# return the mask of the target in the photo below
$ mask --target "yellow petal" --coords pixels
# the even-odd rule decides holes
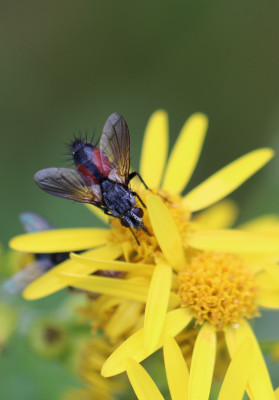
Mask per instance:
[[[279,386],[275,391],[275,399],[278,400],[279,400]]]
[[[279,284],[278,280],[273,277],[272,275],[267,272],[263,271],[263,272],[259,273],[256,277],[257,282],[260,289],[257,299],[257,302],[261,307],[273,309],[279,309]]]
[[[95,206],[91,204],[85,203],[85,206],[95,215],[101,220],[108,225],[109,225],[109,220],[110,220],[109,216],[105,214],[102,210]]]
[[[120,306],[123,302],[128,301],[122,298],[103,295],[98,296],[91,305],[95,315],[96,315],[96,318],[101,318],[106,315],[110,315],[111,314],[111,310],[114,310]]]
[[[83,265],[93,266],[91,265],[94,264],[95,268],[99,270],[104,270],[125,271],[130,272],[142,270],[154,271],[155,266],[151,264],[133,263],[118,261],[110,261],[98,259],[91,257],[86,256],[86,253],[80,254],[71,253],[70,255],[71,259]]]
[[[32,253],[49,253],[66,252],[84,250],[105,244],[109,230],[105,229],[89,228],[72,228],[70,229],[58,229],[40,232],[23,234],[15,237],[10,240],[9,246],[13,249],[20,251]]]
[[[104,377],[114,376],[124,371],[126,367],[126,359],[130,357],[139,362],[140,362],[150,355],[146,350],[144,344],[144,330],[141,329],[131,336],[115,350],[103,365],[101,373]],[[164,340],[166,336],[175,336],[190,323],[192,319],[192,315],[186,308],[173,310],[167,313],[162,334],[156,349],[162,347]]]
[[[265,362],[258,344],[257,340],[252,331],[247,321],[243,320],[239,324],[239,326],[234,328],[230,327],[226,327],[225,335],[226,341],[231,358],[235,355],[238,348],[243,343],[245,339],[249,338],[253,345],[253,354],[251,372],[248,381],[247,389],[250,399],[251,397],[255,400],[273,400],[275,399],[273,390],[268,371],[266,367]]]
[[[172,400],[188,400],[188,390],[189,374],[187,366],[180,348],[174,339],[169,335],[165,340],[163,349],[164,353],[164,359],[166,372],[168,383],[169,388]]]
[[[49,295],[68,286],[66,282],[65,284],[59,277],[59,273],[65,272],[72,273],[90,274],[96,271],[94,265],[88,266],[84,266],[70,259],[63,262],[52,269],[26,287],[23,293],[23,297],[28,300],[33,300],[41,298]],[[121,249],[117,246],[112,245],[92,250],[84,253],[85,254],[90,256],[90,255],[109,260],[117,258],[121,255]]]
[[[136,395],[139,400],[165,400],[161,394],[156,385],[144,368],[134,360],[129,357],[126,362],[127,373],[128,377]]]
[[[264,215],[259,217],[240,225],[238,228],[242,230],[252,231],[261,233],[271,231],[275,228],[279,228],[279,216],[274,214],[267,214],[269,215]]]
[[[182,269],[185,265],[185,259],[184,250],[182,244],[181,238],[176,225],[168,209],[164,204],[160,198],[151,194],[147,196],[147,207],[152,227],[161,249],[169,264],[176,270]]]
[[[115,311],[110,318],[108,323],[106,325],[104,331],[107,336],[113,341],[120,337],[137,323],[137,320],[142,312],[142,307],[143,307],[141,302],[136,302],[128,300],[129,301],[124,301],[117,307]]]
[[[81,275],[64,272],[58,275],[60,280],[66,285],[74,287],[83,290],[105,294],[118,297],[125,298],[138,301],[145,302],[147,297],[149,285],[144,282],[138,282],[130,280],[125,280],[113,278],[109,278],[96,276],[87,276]]]
[[[267,163],[274,155],[273,149],[263,148],[251,152],[239,158],[214,174],[205,181],[195,188],[184,197],[184,205],[191,211],[198,211],[211,205],[224,198],[236,189],[244,182]]]
[[[278,252],[279,248],[279,238],[273,235],[253,233],[236,230],[210,230],[206,231],[198,231],[193,233],[187,240],[188,244],[192,247],[204,250],[216,250],[235,253],[267,253]]]
[[[263,270],[262,264],[266,261],[265,253],[257,254],[258,253],[252,254],[253,253],[247,254],[243,254],[242,252],[241,257],[242,259],[245,264],[246,267],[252,271],[254,275],[256,275]],[[262,263],[261,264],[261,259],[263,259]],[[249,257],[250,254],[253,257]]]
[[[172,271],[170,266],[165,263],[161,262],[155,268],[152,278],[147,298],[144,323],[144,342],[147,352],[151,352],[155,349],[162,332],[167,310],[170,295],[172,276]]]
[[[196,113],[190,116],[184,125],[172,151],[168,162],[164,180],[162,188],[174,194],[182,192],[189,181],[195,168],[199,158],[204,140],[208,125],[208,119],[203,113]]]
[[[168,311],[172,310],[180,306],[181,302],[181,298],[176,293],[172,292],[171,291],[170,295],[168,307]]]
[[[277,251],[278,252],[264,253],[248,253],[246,254],[242,253],[242,256],[245,261],[250,264],[249,267],[251,267],[253,263],[254,265],[254,269],[258,271],[262,269],[261,265],[267,262],[273,263],[278,262],[279,258],[279,252]]]
[[[132,328],[130,333],[131,335],[137,332],[138,330],[143,329],[144,320],[144,316],[143,314],[139,316],[136,322]]]
[[[262,307],[264,308],[278,310],[279,308],[279,291],[271,293],[262,293],[260,294],[258,299],[257,300],[257,304]]]
[[[140,165],[140,173],[147,185],[151,188],[159,188],[161,182],[162,176],[166,161],[168,149],[168,118],[167,113],[163,110],[158,110],[151,115],[146,128],[144,138],[142,149],[142,153]]]
[[[197,225],[203,229],[223,229],[230,228],[234,223],[238,215],[238,208],[235,202],[230,199],[226,199],[212,206],[196,215],[194,221]]]
[[[251,339],[247,338],[241,343],[233,357],[225,376],[218,398],[218,400],[241,400],[243,397],[252,366],[253,348],[253,344]]]
[[[191,364],[189,382],[189,399],[208,400],[209,396],[212,379],[216,353],[216,333],[213,326],[206,322],[202,327],[197,337],[194,348],[193,353]]]
[[[128,262],[130,261],[130,257],[133,251],[133,247],[130,241],[124,241],[120,244],[122,245],[124,259],[127,263]]]
[[[275,263],[264,263],[263,262],[262,267],[272,278],[276,280],[279,285],[279,265]]]
[[[260,291],[265,292],[277,292],[279,289],[279,284],[277,279],[274,279],[274,278],[271,274],[266,271],[261,271],[261,272],[257,274],[255,278],[256,278]],[[263,267],[265,268],[265,263],[263,263]]]

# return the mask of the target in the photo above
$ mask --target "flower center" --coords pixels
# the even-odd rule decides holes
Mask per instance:
[[[218,330],[222,330],[226,324],[236,324],[243,317],[251,318],[258,315],[256,301],[258,289],[253,273],[245,265],[242,259],[234,255],[214,252],[203,252],[192,257],[188,266],[178,274],[178,279],[179,283],[178,292],[181,298],[182,306],[189,307],[193,312],[197,324],[201,324],[205,321],[208,321],[215,326]]]
[[[61,339],[62,335],[63,337],[62,331],[60,331],[57,327],[53,326],[49,326],[47,327],[46,328],[44,332],[43,331],[45,341],[49,343],[49,344],[57,342]]]

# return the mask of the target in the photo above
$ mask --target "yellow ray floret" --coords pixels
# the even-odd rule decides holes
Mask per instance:
[[[59,229],[33,233],[30,233],[17,236],[10,240],[9,245],[11,248],[19,251],[34,253],[45,253],[66,252],[83,250],[102,245],[106,243],[109,230],[105,229],[87,228],[73,228],[69,229]]]
[[[131,336],[122,344],[118,347],[106,361],[103,366],[101,373],[104,377],[114,376],[126,370],[126,358],[132,358],[139,362],[146,358],[151,354],[144,348],[144,333],[143,329],[141,329]],[[179,309],[168,312],[167,314],[160,339],[156,347],[157,350],[162,346],[166,335],[175,336],[191,322],[192,316],[190,312],[185,309]]]
[[[169,300],[172,278],[172,268],[164,262],[160,262],[155,268],[150,285],[146,304],[144,326],[144,341],[147,352],[151,352],[155,349],[161,334],[162,329],[164,324]]]
[[[131,384],[139,400],[164,400],[163,396],[162,396],[157,387],[153,381],[143,367],[134,360],[129,357],[126,361],[126,367],[128,376]],[[144,385],[141,383],[144,382]]]
[[[99,259],[89,256],[87,252],[80,255],[73,253],[70,254],[71,259],[83,265],[92,266],[92,263],[96,269],[101,270],[106,270],[121,271],[132,272],[136,270],[147,270],[153,272],[155,267],[153,264],[134,263],[118,261],[110,260],[112,261]]]
[[[245,254],[250,253],[279,253],[279,239],[277,236],[273,235],[248,232],[237,230],[209,230],[205,231],[201,231],[193,232],[188,238],[188,244],[192,247],[204,250],[217,250],[230,253],[241,253]]]
[[[227,196],[253,175],[269,161],[274,155],[273,149],[263,148],[251,152],[243,156],[229,164],[214,174],[190,192],[184,197],[184,205],[189,208],[192,212],[203,209],[213,204]]]
[[[256,275],[256,279],[258,283],[260,288],[259,295],[257,300],[257,304],[264,308],[275,309],[279,309],[279,284],[277,279],[274,279],[273,275],[268,272],[270,271],[263,271]],[[278,264],[276,268],[279,268]]]
[[[208,125],[208,119],[203,113],[196,113],[191,115],[184,125],[172,151],[168,162],[162,188],[168,192],[176,194],[182,192],[190,179],[198,161],[201,151]]]
[[[205,364],[195,368],[191,365],[191,381],[197,384],[194,392],[189,385],[189,381],[188,370],[182,353],[176,342],[172,337],[167,337],[164,343],[164,354],[165,368],[170,392],[172,400],[208,400],[211,384],[212,367],[207,371],[208,361],[205,354],[202,357]],[[253,345],[251,339],[246,339],[238,348],[229,365],[219,393],[218,400],[242,400],[252,366],[253,360]],[[139,399],[149,399],[147,388],[150,388],[151,393],[157,398],[162,399],[161,395],[154,382],[141,365],[134,360],[130,359],[126,363],[127,371],[129,379]],[[251,395],[250,399],[260,400],[264,399],[258,395]],[[203,343],[204,339],[194,345],[201,349],[205,343]],[[278,389],[274,394],[278,397]],[[205,376],[206,380],[202,380]]]
[[[158,197],[150,194],[147,198],[147,205],[150,219],[154,232],[162,251],[168,262],[173,268],[178,270],[182,268],[185,264],[185,256],[180,234],[179,233],[176,225],[168,209]]]
[[[189,373],[184,357],[178,345],[174,339],[169,335],[165,340],[163,348],[164,356],[164,360],[167,378],[169,388],[172,400],[188,400],[188,395]]]
[[[244,320],[240,321],[240,322],[238,327],[228,327],[225,331],[225,335],[228,348],[231,357],[234,357],[239,347],[247,338],[250,339],[253,345],[253,354],[251,372],[249,376],[247,389],[249,394],[250,398],[261,400],[261,399],[270,400],[274,400],[274,394],[268,371],[256,338],[255,337],[248,323]]]
[[[68,286],[68,284],[61,279],[60,274],[64,272],[71,273],[81,273],[85,275],[90,274],[96,271],[94,264],[88,265],[82,265],[73,260],[69,259],[61,263],[27,286],[23,293],[23,297],[28,300],[33,300],[41,298],[49,295]],[[84,254],[95,256],[98,258],[102,258],[106,260],[111,260],[119,257],[121,250],[118,246],[112,245],[85,252]]]
[[[166,161],[168,149],[168,114],[163,110],[159,110],[154,112],[150,118],[147,125],[144,137],[140,167],[140,173],[142,177],[148,184],[152,188],[159,188]]]
[[[218,400],[229,400],[242,399],[244,394],[247,382],[249,378],[252,365],[253,353],[253,344],[251,338],[246,338],[237,349],[228,369],[220,391],[218,398]]]
[[[137,324],[139,317],[142,313],[142,306],[143,308],[142,302],[134,301],[127,300],[127,301],[124,300],[117,308],[113,314],[109,321],[106,325],[104,331],[105,333],[113,342],[125,335],[125,332],[133,328]]]
[[[149,286],[147,282],[137,282],[137,280],[123,280],[119,279],[95,276],[87,276],[76,274],[72,274],[66,272],[59,274],[58,278],[67,285],[80,289],[95,293],[101,293],[123,298],[127,298],[131,300],[135,300],[145,302],[147,297],[148,289]]]
[[[201,329],[196,340],[193,353],[190,371],[189,384],[189,398],[192,399],[207,400],[209,396],[215,361],[216,351],[216,333],[214,327],[209,324],[210,323],[205,323]]]
[[[214,230],[215,229],[222,229],[231,228],[234,224],[237,218],[239,210],[236,204],[233,200],[229,199],[225,199],[201,212],[195,216],[194,223],[200,227],[204,229]]]

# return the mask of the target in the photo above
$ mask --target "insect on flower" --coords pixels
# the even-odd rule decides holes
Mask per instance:
[[[137,171],[130,173],[130,139],[129,130],[126,122],[122,116],[115,112],[109,116],[104,126],[100,141],[100,149],[91,143],[77,138],[72,144],[72,155],[77,170],[66,168],[49,168],[38,171],[34,176],[36,183],[45,191],[56,196],[84,203],[89,203],[101,209],[105,214],[119,219],[122,225],[130,230],[139,244],[132,228],[137,230],[142,229],[148,232],[142,220],[144,212],[141,207],[136,206],[136,197],[144,208],[146,207],[139,195],[129,187],[129,182],[137,175],[147,189],[149,189]]]
[[[34,254],[34,261],[26,266],[4,282],[3,286],[6,291],[13,294],[21,293],[30,283],[61,262],[69,258],[69,253],[48,253],[50,254],[41,253],[39,254]],[[22,213],[21,213],[19,217],[24,229],[27,233],[37,232],[54,229],[54,226],[50,224],[47,220],[37,213],[27,211]]]

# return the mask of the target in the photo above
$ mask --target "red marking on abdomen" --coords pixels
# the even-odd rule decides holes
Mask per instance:
[[[107,157],[101,150],[96,147],[94,147],[92,152],[93,156],[93,162],[101,173],[102,173],[104,177],[108,177],[108,176],[112,169],[114,169],[113,165],[110,163]]]
[[[91,185],[94,184],[98,184],[99,182],[97,178],[84,166],[80,164],[77,164],[76,167],[79,172],[84,178],[87,184]]]

